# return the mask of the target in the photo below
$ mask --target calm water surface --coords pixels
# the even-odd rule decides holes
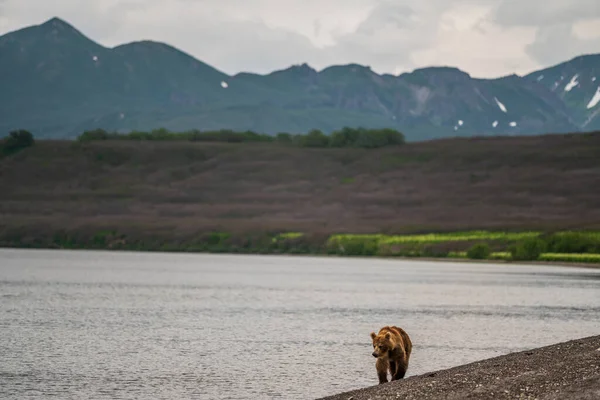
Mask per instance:
[[[565,340],[600,334],[600,270],[533,266],[420,262],[391,260],[291,257],[23,250],[0,249],[0,398],[123,399],[309,399],[378,383],[368,334],[387,324],[401,325],[412,337],[414,349],[407,376]]]

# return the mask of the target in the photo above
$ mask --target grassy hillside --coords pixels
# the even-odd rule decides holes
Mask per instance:
[[[108,230],[165,241],[186,240],[208,232],[226,232],[239,235],[272,232],[303,232],[308,234],[433,232],[477,229],[500,230],[600,229],[600,169],[600,133],[512,138],[484,138],[439,140],[377,149],[331,148],[303,148],[277,143],[216,143],[177,141],[37,141],[34,146],[0,159],[0,235],[5,238],[12,235],[27,236],[29,240],[59,232],[84,232],[89,235]]]

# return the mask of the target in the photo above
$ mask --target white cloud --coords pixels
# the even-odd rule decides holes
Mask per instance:
[[[434,46],[415,50],[412,54],[412,59],[415,64],[421,65],[442,64],[455,66],[464,70],[476,77],[495,77],[513,73],[526,73],[540,66],[529,58],[524,48],[535,38],[535,32],[533,28],[513,27],[505,28],[491,23],[488,18],[489,8],[482,5],[475,5],[467,9],[457,7],[449,10],[442,14]]]
[[[582,39],[600,39],[600,16],[598,18],[583,20],[576,22],[573,26],[573,33],[577,38]]]
[[[0,0],[0,33],[39,23],[56,16],[71,23],[92,39],[108,46],[146,39],[166,42],[229,74],[241,71],[267,72],[305,62],[319,69],[334,64],[358,63],[368,65],[378,72],[398,73],[430,65],[449,65],[458,67],[477,77],[495,77],[515,72],[524,73],[568,58],[581,52],[600,52],[600,10],[596,0],[577,0],[569,2],[556,0],[396,0],[88,0],[84,2],[80,0]]]

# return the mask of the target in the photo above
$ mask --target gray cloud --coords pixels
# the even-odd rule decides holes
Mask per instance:
[[[573,32],[573,24],[557,24],[547,27],[539,28],[534,42],[526,46],[526,50],[529,55],[536,60],[545,65],[551,65],[556,64],[579,55],[592,53],[598,51],[598,39],[582,39],[575,36]],[[562,48],[561,52],[556,50]]]
[[[539,64],[544,65],[555,64],[581,54],[600,51],[600,3],[596,0],[581,0],[569,2],[563,1],[531,0],[526,1],[516,0],[504,0],[495,11],[493,19],[498,24],[508,27],[529,27],[535,29],[534,41],[525,46],[525,53]],[[591,23],[586,26],[586,33],[592,37],[591,39],[581,38],[574,34],[575,25],[586,21]]]
[[[404,5],[394,5],[385,3],[377,6],[366,17],[352,32],[335,36],[335,44],[328,46],[322,50],[320,57],[328,54],[328,59],[335,63],[356,63],[368,65],[383,71],[391,72],[400,65],[411,68],[410,55],[410,50],[416,46],[423,45],[427,42],[427,35],[417,37],[409,34],[417,29],[412,19],[415,14],[413,9]]]
[[[494,19],[496,22],[504,26],[529,26],[541,28],[557,24],[572,24],[578,21],[588,19],[600,18],[600,5],[597,0],[583,0],[571,1],[549,0],[503,0],[495,12]]]
[[[383,3],[377,6],[376,6],[364,22],[360,24],[356,32],[357,33],[367,35],[371,35],[375,34],[377,30],[389,27],[396,28],[400,30],[408,28],[414,28],[414,23],[412,19],[415,15],[415,11],[410,7],[403,4],[395,5],[391,3]]]
[[[319,69],[334,64],[357,63],[368,65],[378,72],[398,73],[429,65],[453,65],[481,77],[497,76],[515,72],[522,73],[560,61],[582,52],[600,52],[600,8],[595,0],[575,0],[570,2],[555,0],[400,0],[285,0],[88,0],[84,2],[80,0],[0,0],[0,33],[39,23],[54,16],[65,19],[91,38],[106,46],[147,39],[166,42],[229,74],[242,71],[267,72],[305,62]],[[586,38],[575,31],[586,20]]]

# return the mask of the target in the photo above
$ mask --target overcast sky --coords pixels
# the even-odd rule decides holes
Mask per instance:
[[[374,71],[398,74],[424,66],[439,65],[457,66],[476,77],[495,77],[513,73],[522,74],[563,61],[583,53],[600,53],[600,0],[252,0],[0,0],[0,34],[42,22],[56,16],[72,24],[90,38],[108,47],[138,40],[147,39],[166,42],[229,74],[245,71],[264,73],[305,62],[318,69],[334,64],[358,63],[371,66]]]

